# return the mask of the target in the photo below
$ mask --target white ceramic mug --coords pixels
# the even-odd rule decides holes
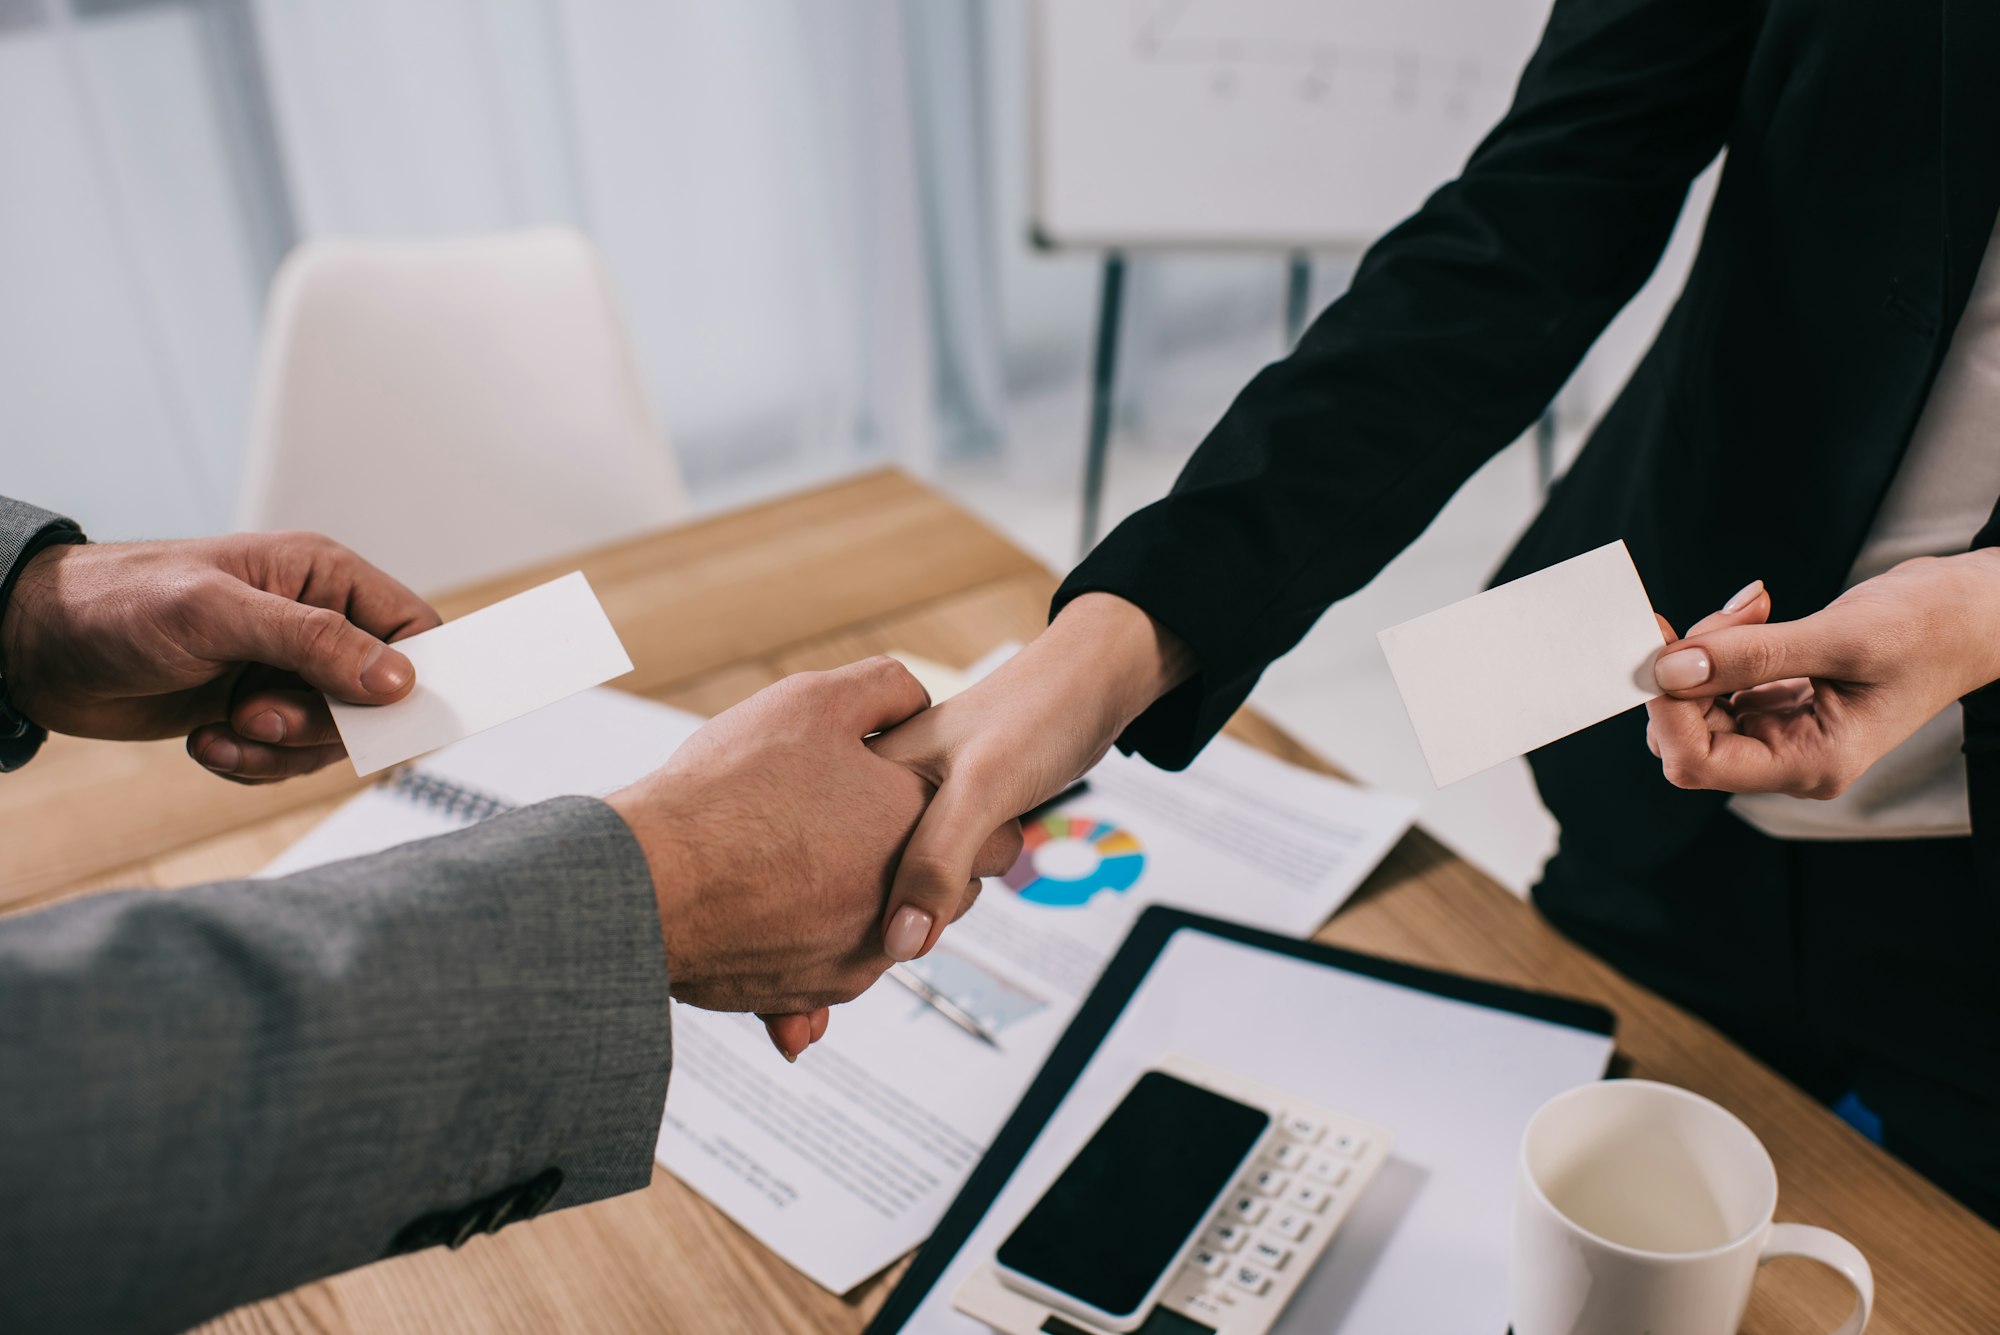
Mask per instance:
[[[1855,1311],[1835,1335],[1861,1335],[1872,1313],[1873,1285],[1869,1263],[1849,1241],[1820,1228],[1772,1221],[1778,1196],[1775,1169],[1762,1143],[1736,1116],[1709,1100],[1679,1088],[1648,1081],[1614,1079],[1572,1089],[1551,1099],[1530,1119],[1519,1161],[1511,1278],[1514,1335],[1737,1335],[1759,1265],[1781,1255],[1811,1258],[1840,1272],[1856,1289]]]

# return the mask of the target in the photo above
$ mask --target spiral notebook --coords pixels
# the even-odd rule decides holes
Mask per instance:
[[[463,827],[502,812],[562,794],[606,795],[656,768],[705,722],[701,717],[613,689],[594,688],[454,744],[395,772],[347,803],[258,874],[263,877],[280,876],[340,858],[355,857]]]

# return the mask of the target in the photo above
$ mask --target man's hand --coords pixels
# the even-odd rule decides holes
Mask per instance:
[[[889,658],[875,658],[831,672],[794,675],[716,717],[676,752],[666,766],[607,799],[632,828],[646,854],[658,894],[673,996],[707,1009],[796,1013],[773,1037],[789,1058],[825,1029],[823,1008],[853,999],[891,964],[878,931],[893,869],[930,796],[931,786],[917,774],[871,751],[863,739],[925,710],[928,696],[906,669]],[[971,861],[965,878],[1002,872],[1019,852],[1018,829],[991,838]],[[962,899],[969,889],[963,877],[955,890]]]
[[[320,691],[353,704],[385,704],[405,696],[415,681],[410,662],[384,643],[437,626],[439,617],[423,600],[346,548],[315,533],[268,533],[208,539],[51,547],[36,554],[21,572],[0,618],[0,670],[17,711],[55,733],[128,740],[187,735],[189,754],[213,772],[243,783],[267,782],[315,770],[345,755]]]
[[[1682,788],[1777,793],[1816,799],[1835,798],[1876,761],[1957,699],[2000,676],[2000,551],[1982,550],[1959,556],[1910,560],[1850,589],[1823,610],[1798,621],[1766,624],[1772,605],[1761,583],[1751,585],[1676,643],[1670,625],[1660,622],[1668,644],[1655,665],[1656,680],[1666,696],[1649,703],[1648,740],[1669,781]]]

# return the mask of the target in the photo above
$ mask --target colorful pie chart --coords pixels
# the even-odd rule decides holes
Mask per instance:
[[[1054,814],[1032,822],[1025,826],[1022,853],[1002,880],[1024,900],[1048,907],[1081,907],[1099,894],[1128,891],[1138,880],[1146,862],[1141,844],[1127,831],[1093,819]]]

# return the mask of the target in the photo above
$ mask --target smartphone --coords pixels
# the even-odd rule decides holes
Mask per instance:
[[[1273,1127],[1267,1111],[1156,1070],[1144,1074],[997,1250],[995,1267],[1002,1283],[1053,1308],[1114,1331],[1133,1331],[1145,1320],[1171,1276],[1177,1259],[1212,1216]]]

